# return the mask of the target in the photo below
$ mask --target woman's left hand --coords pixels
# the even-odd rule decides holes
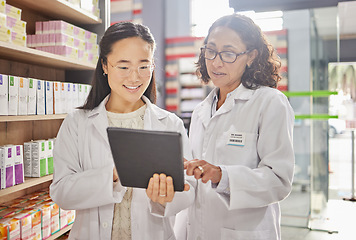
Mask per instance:
[[[203,183],[207,183],[210,179],[212,183],[219,183],[221,179],[222,175],[222,172],[220,167],[214,165],[209,163],[204,160],[194,159],[195,160],[186,161],[185,159],[184,164],[184,169],[186,169],[186,174],[189,176],[193,176],[197,179],[201,179]]]
[[[154,202],[157,202],[163,205],[168,202],[172,202],[175,193],[174,190],[173,181],[172,177],[168,176],[168,178],[165,174],[161,173],[163,174],[155,174],[151,177],[147,188],[146,191],[147,196]]]

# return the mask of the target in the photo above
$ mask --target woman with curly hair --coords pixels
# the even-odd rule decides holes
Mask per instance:
[[[266,239],[271,240],[281,239],[280,230],[280,209],[279,202],[288,196],[291,190],[294,167],[293,134],[294,113],[285,95],[276,89],[280,77],[279,73],[280,61],[258,26],[250,18],[234,13],[216,20],[210,28],[199,57],[197,72],[204,83],[212,82],[215,87],[203,102],[199,104],[193,112],[190,128],[190,140],[194,159],[185,163],[186,172],[198,180],[195,202],[185,213],[181,213],[176,229],[186,223],[187,239]],[[186,213],[189,219],[183,218]]]

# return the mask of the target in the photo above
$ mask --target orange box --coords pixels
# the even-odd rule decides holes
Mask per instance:
[[[41,240],[42,238],[41,224],[42,216],[42,212],[38,209],[26,209],[14,216],[15,219],[19,219],[20,221],[20,229],[21,239],[25,240],[29,239],[34,240]]]
[[[28,210],[24,210],[19,213],[13,216],[13,218],[19,220],[20,222],[20,236],[22,240],[29,239],[31,239],[31,233],[32,223],[31,214],[29,214]]]
[[[20,221],[11,217],[7,218],[0,219],[0,238],[1,240],[5,239],[16,240],[20,239]],[[7,232],[5,233],[5,228]],[[4,238],[5,234],[6,236],[8,236]]]
[[[59,207],[60,223],[60,228],[62,229],[68,225],[67,215],[67,211],[60,208]]]
[[[33,200],[28,200],[22,203],[17,205],[16,207],[19,207],[25,209],[35,208],[36,206],[37,205],[43,202],[43,200],[39,199],[31,199]]]
[[[68,210],[67,213],[67,219],[68,225],[72,224],[74,222],[75,218],[75,214],[76,214],[75,210]]]
[[[8,201],[5,203],[1,203],[0,205],[6,207],[4,206],[9,207],[15,207],[20,204],[27,201],[26,199],[16,198],[18,199],[14,199],[10,201]]]
[[[7,208],[0,212],[0,218],[11,217],[16,214],[22,211],[24,209],[22,208],[15,208],[11,207],[13,208]]]
[[[2,224],[0,219],[0,240],[7,240],[8,238],[8,225],[6,224]]]
[[[47,201],[43,203],[45,204],[49,204],[51,208],[51,233],[52,235],[60,230],[60,226],[59,221],[60,223],[59,212],[59,206],[55,203],[52,201]]]
[[[36,207],[41,210],[42,214],[42,238],[45,239],[46,239],[51,236],[51,206],[48,204],[41,204]]]

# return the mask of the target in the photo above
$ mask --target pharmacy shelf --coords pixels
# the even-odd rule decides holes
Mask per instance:
[[[63,119],[68,115],[66,114],[54,114],[52,115],[31,115],[13,116],[0,116],[0,122],[10,122],[25,121],[50,120]]]
[[[14,44],[4,42],[0,42],[0,54],[1,58],[4,58],[21,62],[40,65],[45,66],[65,69],[76,70],[95,70],[96,65],[91,63],[54,54],[26,47],[14,45]]]
[[[59,231],[52,235],[48,238],[45,240],[53,240],[59,237],[70,230],[71,229],[73,224],[71,224],[67,226]]]
[[[102,20],[91,13],[75,5],[64,0],[8,0],[8,4],[15,3],[20,6],[24,6],[33,9],[42,14],[52,18],[53,19],[61,19],[68,22],[72,23],[81,24],[98,24],[102,23]]]
[[[0,198],[1,198],[7,195],[15,193],[37,185],[51,181],[52,181],[53,177],[53,174],[38,178],[25,178],[25,179],[24,183],[19,184],[8,188],[2,189],[0,191]]]

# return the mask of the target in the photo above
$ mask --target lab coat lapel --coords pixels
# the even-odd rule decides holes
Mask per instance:
[[[108,120],[106,112],[105,105],[109,96],[109,94],[99,105],[99,106],[91,111],[88,118],[92,120],[92,124],[93,126],[103,138],[106,144],[109,145],[108,137],[107,134]]]
[[[216,92],[216,88],[209,93],[209,94],[200,104],[200,106],[196,108],[196,113],[201,121],[204,127],[207,128],[208,125],[211,118],[211,112],[212,104],[214,93],[215,90]]]
[[[234,106],[236,101],[242,100],[243,101],[248,101],[251,97],[253,94],[255,90],[245,88],[241,83],[236,90],[236,91],[232,93],[232,95],[228,98],[227,98],[225,102],[221,107],[216,113],[214,116],[214,117],[228,112],[232,110]]]
[[[144,117],[144,129],[147,130],[165,130],[166,126],[163,124],[161,120],[166,117],[168,113],[167,113],[163,111],[153,104],[150,101],[146,96],[142,96],[142,97],[145,102],[147,106]]]

